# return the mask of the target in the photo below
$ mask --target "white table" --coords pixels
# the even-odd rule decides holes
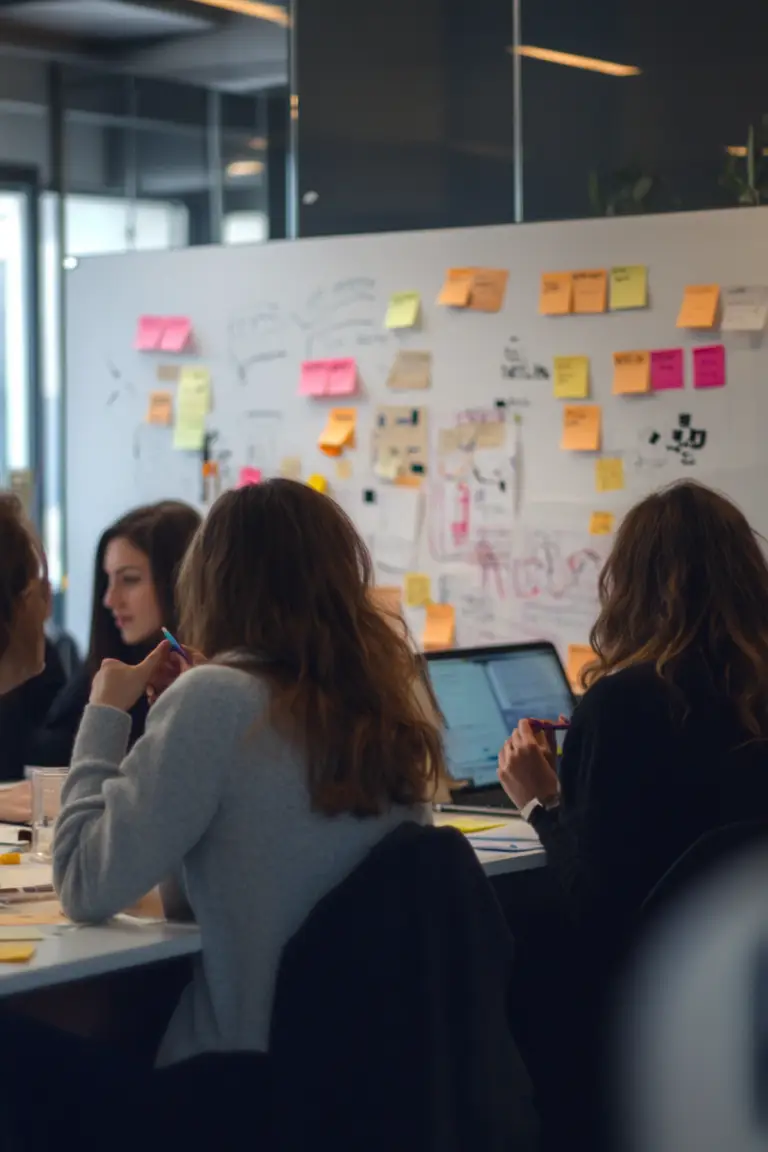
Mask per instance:
[[[119,917],[105,925],[94,927],[68,926],[42,926],[39,930],[45,938],[36,943],[36,955],[27,964],[0,964],[0,998],[31,992],[75,981],[103,976],[158,962],[193,956],[201,951],[201,936],[196,926],[140,922],[128,917]],[[472,836],[475,842],[508,834],[530,846],[513,853],[476,850],[487,876],[494,876],[541,867],[545,862],[545,853],[532,829],[519,818],[503,819],[503,826]],[[2,882],[23,885],[49,883],[52,869],[46,865],[23,864],[11,872],[12,866],[2,867]],[[437,814],[436,824],[450,823],[450,816]]]

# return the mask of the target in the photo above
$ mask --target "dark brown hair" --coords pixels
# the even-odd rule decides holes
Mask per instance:
[[[695,482],[679,482],[644,499],[625,516],[600,577],[600,613],[590,636],[597,660],[585,668],[584,680],[587,685],[606,674],[643,662],[653,662],[659,675],[674,686],[683,663],[693,657],[703,664],[715,692],[732,702],[745,729],[754,736],[768,736],[768,566],[758,539],[740,510],[721,494]]]
[[[105,531],[98,543],[95,561],[94,586],[88,665],[93,676],[105,658],[119,659],[129,663],[135,662],[136,652],[124,643],[111,613],[103,604],[108,581],[104,568],[105,553],[110,542],[122,537],[147,556],[164,625],[175,633],[177,621],[174,593],[178,571],[187,548],[201,521],[200,513],[182,502],[170,500],[136,508],[119,519]]]
[[[183,565],[178,587],[183,641],[222,662],[235,662],[270,679],[272,687],[271,720],[286,734],[298,733],[308,761],[308,783],[314,809],[329,815],[348,813],[364,816],[378,814],[392,804],[410,805],[426,799],[444,766],[441,736],[434,718],[426,716],[413,691],[420,665],[407,640],[376,607],[371,596],[373,562],[350,520],[331,499],[300,483],[276,479],[222,494],[198,532]]]
[[[4,656],[9,646],[15,618],[21,596],[41,570],[41,554],[20,502],[16,496],[8,493],[0,493],[0,617],[0,657]]]

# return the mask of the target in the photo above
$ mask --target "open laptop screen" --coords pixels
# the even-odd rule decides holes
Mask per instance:
[[[497,784],[497,761],[501,747],[522,718],[556,719],[561,714],[570,717],[573,706],[573,696],[555,649],[549,643],[481,649],[427,655],[430,679],[445,721],[445,740],[449,771],[456,780],[469,779],[478,787]]]

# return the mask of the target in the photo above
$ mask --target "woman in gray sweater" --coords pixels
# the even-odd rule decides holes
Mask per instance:
[[[55,837],[54,876],[65,912],[77,921],[99,921],[120,912],[170,876],[201,928],[203,953],[161,1044],[157,1064],[164,1067],[209,1052],[266,1051],[273,993],[281,950],[320,898],[344,879],[382,837],[403,821],[428,819],[426,802],[444,766],[440,732],[412,691],[418,665],[405,637],[392,628],[371,602],[372,560],[348,518],[333,501],[294,481],[274,480],[222,495],[195,537],[180,574],[181,636],[208,660],[190,669],[164,643],[136,667],[106,660],[96,677],[76,743]],[[152,694],[175,678],[151,708],[144,735],[127,755],[131,707],[148,691]]]

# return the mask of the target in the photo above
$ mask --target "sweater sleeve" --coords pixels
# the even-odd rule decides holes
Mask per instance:
[[[55,830],[54,879],[65,913],[77,921],[101,921],[123,910],[174,873],[211,823],[223,792],[236,741],[242,739],[259,711],[253,682],[243,687],[244,673],[223,669],[200,668],[186,673],[151,710],[144,735],[124,759],[130,731],[129,715],[108,707],[88,705],[75,745],[72,766],[62,793],[63,807]]]

